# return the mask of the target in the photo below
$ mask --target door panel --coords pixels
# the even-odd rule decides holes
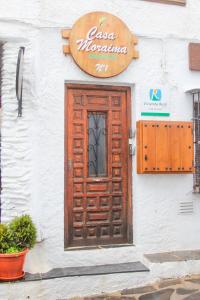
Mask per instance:
[[[66,113],[65,118],[66,122],[65,141],[65,246],[81,246],[107,244],[124,243],[130,241],[131,221],[131,217],[132,213],[128,212],[131,207],[130,201],[131,197],[131,191],[129,176],[131,176],[131,160],[128,153],[128,134],[130,126],[130,93],[129,88],[120,88],[68,85],[66,95]]]

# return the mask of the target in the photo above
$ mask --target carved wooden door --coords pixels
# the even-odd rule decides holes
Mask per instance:
[[[99,245],[127,243],[131,238],[131,215],[132,217],[130,188],[131,182],[131,160],[128,152],[129,148],[128,144],[130,124],[130,92],[128,88],[111,88],[107,87],[76,85],[68,85],[66,88],[66,109],[65,118],[66,122],[65,147],[65,246],[76,246]]]

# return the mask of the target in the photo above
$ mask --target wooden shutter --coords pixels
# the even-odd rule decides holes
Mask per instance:
[[[137,169],[138,173],[193,173],[193,139],[192,122],[175,122],[167,121],[169,122],[153,121],[137,121]]]

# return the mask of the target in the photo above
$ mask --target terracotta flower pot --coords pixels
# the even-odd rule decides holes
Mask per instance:
[[[23,268],[26,254],[28,252],[28,248],[23,251],[18,253],[6,254],[0,254],[0,281],[11,281],[19,279],[24,277],[25,272],[24,274]]]

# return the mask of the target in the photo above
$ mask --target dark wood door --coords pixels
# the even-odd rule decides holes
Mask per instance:
[[[74,85],[67,85],[66,90],[65,119],[66,123],[65,140],[65,246],[76,246],[99,245],[127,243],[131,241],[131,219],[132,215],[131,202],[131,160],[128,152],[130,148],[128,144],[130,125],[130,92],[129,88]]]

